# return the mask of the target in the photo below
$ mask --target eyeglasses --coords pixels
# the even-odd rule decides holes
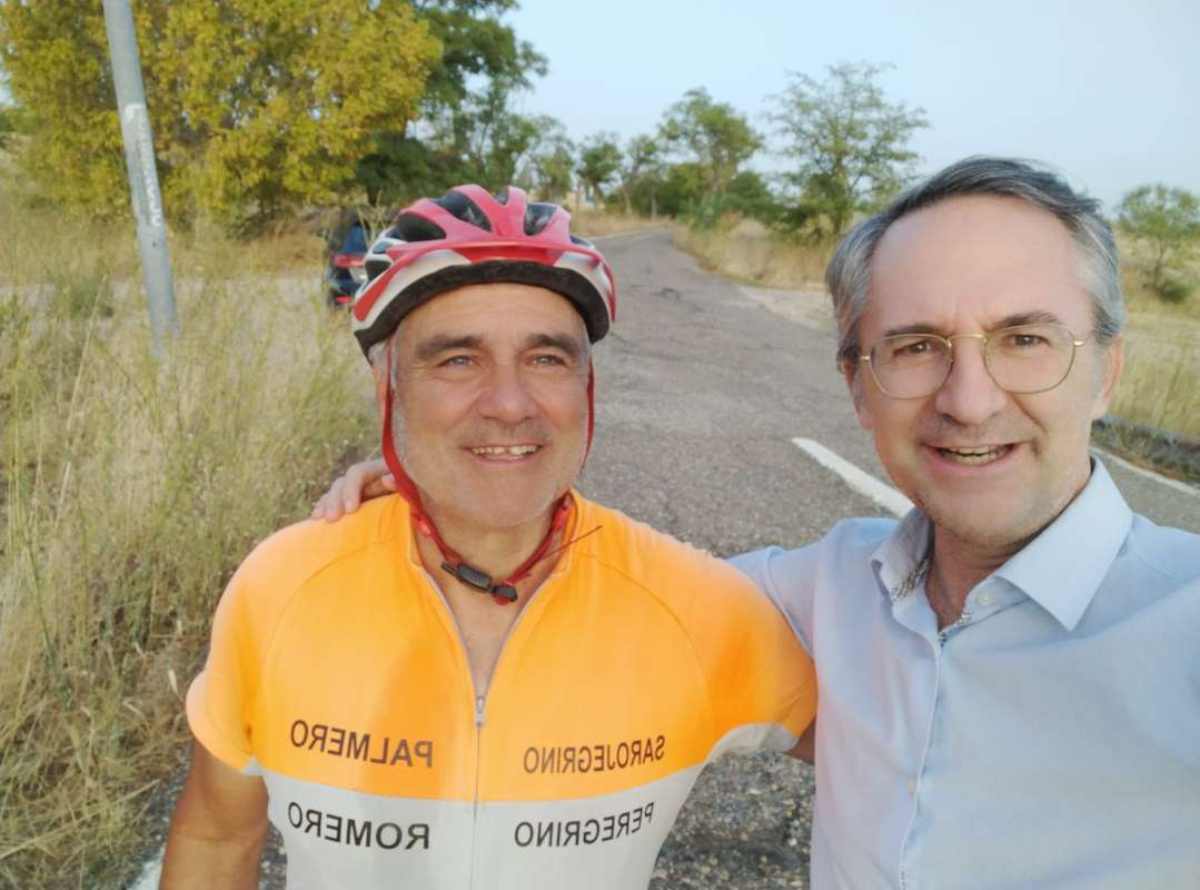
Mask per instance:
[[[980,340],[985,367],[993,381],[1003,390],[1016,394],[1031,394],[1052,390],[1064,381],[1072,368],[1077,348],[1085,344],[1086,339],[1079,339],[1065,326],[1054,323],[1039,323],[1008,327],[985,334],[959,334],[948,337],[924,333],[895,335],[882,338],[865,354],[860,354],[859,359],[869,365],[874,379],[882,392],[892,398],[907,399],[926,397],[937,391],[949,377],[954,361],[954,341],[960,339]]]

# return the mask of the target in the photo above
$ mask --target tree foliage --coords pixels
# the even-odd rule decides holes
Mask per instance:
[[[657,190],[660,185],[663,171],[662,146],[653,136],[642,134],[629,138],[619,171],[619,185],[626,215],[633,211],[635,191],[644,192],[647,207],[641,209],[653,217],[657,215]]]
[[[437,39],[406,3],[365,0],[143,0],[135,5],[135,22],[166,207],[176,219],[205,212],[232,225],[260,224],[299,204],[330,202],[353,178],[357,158],[365,152],[373,132],[415,116],[429,75],[442,53]],[[13,95],[32,115],[29,144],[20,159],[49,198],[108,216],[129,207],[102,7],[93,0],[29,0],[0,4],[0,50]]]
[[[534,129],[534,138],[530,148],[528,160],[520,174],[510,177],[508,181],[514,181],[532,191],[539,199],[561,203],[573,187],[573,169],[575,165],[575,148],[561,122],[550,116],[538,116],[528,119]]]
[[[824,81],[796,72],[789,73],[790,83],[782,94],[770,97],[776,110],[769,116],[784,142],[782,153],[797,164],[784,178],[799,190],[800,202],[791,215],[796,222],[807,221],[828,236],[838,237],[847,227],[858,209],[884,201],[899,189],[917,156],[908,146],[916,130],[929,126],[923,110],[888,100],[877,80],[890,67],[863,63],[844,63],[830,66]]]
[[[416,13],[443,46],[442,56],[432,69],[417,121],[401,120],[373,134],[371,149],[358,164],[357,177],[371,204],[394,205],[468,181],[496,189],[513,181],[539,140],[539,120],[515,112],[513,100],[546,72],[546,59],[499,17],[517,6],[515,0],[423,0],[414,4]]]
[[[1184,189],[1154,184],[1141,186],[1126,194],[1119,207],[1119,225],[1126,234],[1140,241],[1148,248],[1150,257],[1144,273],[1146,285],[1167,302],[1183,302],[1191,292],[1192,286],[1186,279],[1186,263],[1200,243],[1200,197]]]
[[[534,77],[545,76],[548,61],[528,42],[519,39],[512,28],[498,17],[517,8],[517,0],[417,0],[412,4],[418,18],[427,25],[443,47],[441,56],[431,70],[423,103],[427,113],[435,115],[441,110],[461,108],[472,92],[472,80],[482,80],[485,84],[503,83],[509,92],[531,88]]]
[[[576,172],[591,200],[598,203],[604,200],[606,188],[617,178],[622,166],[623,156],[616,133],[598,132],[588,137],[579,148],[579,158]]]
[[[0,105],[0,149],[6,148],[9,140],[16,129],[16,109],[8,106]]]
[[[715,102],[704,88],[693,88],[667,110],[660,129],[660,136],[665,145],[699,167],[707,196],[721,195],[739,171],[740,165],[754,155],[762,145],[759,135],[750,127],[745,117],[728,104]]]

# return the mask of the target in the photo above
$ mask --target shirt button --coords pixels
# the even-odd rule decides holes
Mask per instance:
[[[986,607],[990,605],[992,601],[992,594],[985,592],[978,597],[978,601],[980,606]]]
[[[911,795],[915,795],[916,788],[916,784],[914,780],[911,779],[906,782],[906,786],[908,791]]]

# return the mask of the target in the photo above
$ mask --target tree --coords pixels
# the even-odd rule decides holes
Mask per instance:
[[[584,186],[585,193],[595,204],[604,201],[604,189],[619,173],[623,158],[616,134],[600,132],[594,134],[586,139],[580,148],[578,165],[576,171]]]
[[[653,219],[657,214],[656,190],[660,183],[662,168],[660,144],[651,136],[642,134],[632,137],[627,145],[622,164],[619,170],[619,187],[623,198],[625,214],[632,214],[635,189],[644,184],[649,200],[649,212]]]
[[[549,116],[540,116],[530,119],[536,134],[523,175],[517,179],[544,201],[561,202],[572,188],[572,174],[576,163],[573,144],[567,136],[565,128],[559,120]]]
[[[233,226],[259,225],[301,204],[329,202],[353,180],[356,159],[368,150],[371,134],[390,122],[410,120],[417,112],[427,76],[440,55],[440,45],[407,4],[369,0],[223,0],[143,0],[135,5],[135,22],[167,211],[177,219],[204,211]],[[101,6],[93,0],[29,0],[0,3],[0,54],[15,98],[32,116],[29,141],[19,159],[49,198],[103,215],[128,212],[127,186]],[[387,47],[387,52],[364,52],[363,47]]]
[[[412,5],[419,20],[427,24],[432,34],[442,44],[442,53],[430,72],[423,101],[427,117],[437,117],[441,110],[460,108],[472,93],[472,81],[481,78],[486,85],[503,82],[509,92],[531,88],[534,77],[545,76],[548,60],[528,42],[518,39],[513,29],[501,21],[500,16],[517,8],[517,0],[413,0]]]
[[[769,224],[774,223],[778,218],[782,209],[763,175],[753,170],[746,170],[741,172],[731,180],[725,200],[725,210]]]
[[[697,162],[684,162],[665,166],[662,180],[654,191],[658,210],[667,216],[678,217],[693,211],[706,197],[706,170]]]
[[[801,206],[792,212],[793,217],[814,222],[818,230],[832,237],[841,236],[859,208],[886,200],[899,189],[918,155],[908,147],[914,131],[928,126],[923,109],[888,100],[877,80],[890,66],[846,63],[829,66],[826,79],[819,81],[803,73],[790,72],[790,83],[783,93],[769,98],[776,108],[770,117],[784,143],[782,154],[798,164],[784,179],[799,189]]]
[[[425,22],[443,47],[441,56],[430,72],[417,121],[397,120],[389,128],[373,133],[371,149],[359,161],[356,178],[371,204],[397,204],[471,180],[495,188],[509,183],[536,137],[531,119],[512,111],[512,97],[532,87],[533,79],[545,75],[547,60],[498,17],[516,8],[516,0],[418,0],[413,4],[419,21]]]
[[[1125,233],[1147,245],[1151,259],[1143,274],[1147,286],[1167,302],[1183,302],[1189,295],[1193,287],[1184,279],[1185,265],[1200,241],[1200,197],[1186,190],[1156,184],[1141,186],[1126,194],[1119,207],[1119,226]]]
[[[708,198],[722,195],[742,164],[761,148],[761,139],[744,117],[729,104],[714,102],[705,88],[695,88],[685,93],[683,99],[671,106],[665,114],[660,130],[661,138],[664,144],[698,166],[702,172],[705,190]]]

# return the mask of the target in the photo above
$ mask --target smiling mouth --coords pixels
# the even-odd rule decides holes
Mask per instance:
[[[534,444],[520,444],[518,445],[500,445],[478,446],[469,449],[475,456],[491,460],[515,460],[523,458],[538,452],[543,446]]]
[[[1015,446],[1011,444],[986,446],[963,448],[949,448],[935,447],[936,451],[944,458],[958,464],[966,466],[978,466],[988,464],[998,460],[1007,455]]]

